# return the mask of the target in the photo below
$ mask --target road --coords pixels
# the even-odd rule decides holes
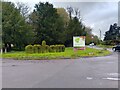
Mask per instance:
[[[42,61],[36,60],[11,60],[3,59],[2,62],[3,62],[2,67],[3,72],[2,74],[3,78],[2,82],[3,88],[118,88],[118,82],[119,80],[118,75],[119,77],[118,68],[118,52],[117,54],[116,52],[111,55],[102,57],[83,58],[75,59],[56,60],[40,60]]]

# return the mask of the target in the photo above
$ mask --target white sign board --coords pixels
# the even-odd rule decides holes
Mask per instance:
[[[73,36],[73,47],[85,47],[85,36]]]

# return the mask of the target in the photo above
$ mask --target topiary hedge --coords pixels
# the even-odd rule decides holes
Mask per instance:
[[[33,53],[34,51],[34,49],[32,45],[27,45],[25,48],[26,53]]]
[[[33,46],[34,52],[35,53],[41,53],[42,52],[42,48],[41,45],[37,45],[39,44]]]
[[[33,45],[27,45],[25,48],[26,53],[42,53],[55,52],[64,52],[65,50],[65,46],[63,45],[49,45],[51,46],[47,45],[46,46],[46,41],[42,41],[42,45],[37,44]]]

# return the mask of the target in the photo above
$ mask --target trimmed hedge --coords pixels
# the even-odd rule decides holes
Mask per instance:
[[[33,46],[31,45],[27,45],[25,48],[26,53],[33,53],[34,51]]]
[[[34,53],[41,53],[42,52],[42,48],[41,45],[35,45],[33,46],[34,50]]]
[[[43,46],[42,47],[42,53],[46,53],[49,52],[49,46],[47,45]]]
[[[42,46],[45,46],[46,45],[46,41],[42,41]]]
[[[37,44],[33,45],[27,45],[25,48],[26,53],[42,53],[55,52],[64,52],[65,50],[65,46],[63,45],[49,45],[51,46],[47,45],[46,46],[46,41],[42,41],[42,45]]]

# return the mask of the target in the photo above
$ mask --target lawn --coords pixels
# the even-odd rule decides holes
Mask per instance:
[[[112,48],[114,46],[108,45],[97,45],[98,47],[105,48]]]
[[[23,51],[14,51],[6,53],[4,53],[2,54],[2,58],[6,58],[20,60],[41,60],[50,59],[48,60],[52,59],[56,59],[54,60],[61,59],[72,58],[87,57],[99,56],[103,56],[111,54],[111,52],[106,50],[99,50],[91,48],[86,48],[86,50],[79,50],[74,52],[73,49],[74,48],[67,48],[66,47],[65,52],[61,52],[51,53],[39,53],[29,54]]]

